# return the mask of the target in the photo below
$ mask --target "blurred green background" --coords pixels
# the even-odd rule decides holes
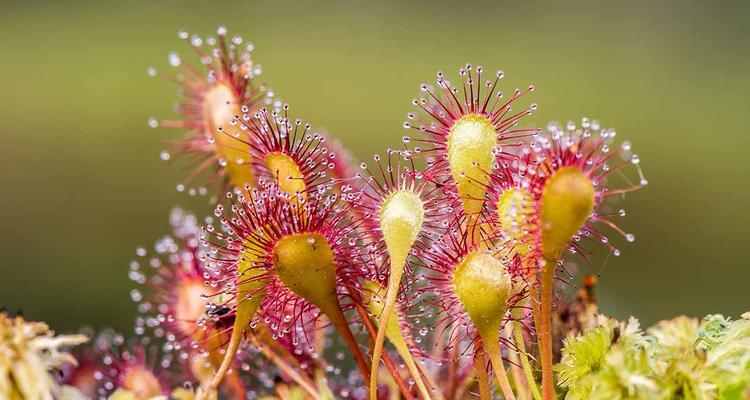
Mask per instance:
[[[192,198],[174,189],[186,171],[158,160],[165,140],[179,136],[178,131],[147,128],[147,117],[174,118],[175,85],[145,75],[148,65],[167,70],[167,52],[174,49],[188,55],[189,47],[175,36],[180,28],[205,36],[222,24],[256,44],[255,60],[264,66],[263,79],[304,118],[342,138],[359,157],[367,159],[405,134],[401,124],[421,81],[432,81],[438,68],[452,74],[466,62],[506,71],[505,91],[535,83],[536,124],[595,116],[634,144],[651,185],[627,198],[628,215],[621,225],[636,234],[636,243],[617,242],[624,254],[607,262],[599,290],[603,311],[621,318],[633,314],[648,323],[681,313],[696,316],[715,311],[734,315],[750,309],[748,249],[750,189],[748,110],[750,88],[750,3],[662,1],[536,3],[532,2],[258,2],[3,2],[0,20],[0,306],[23,310],[28,317],[48,321],[59,330],[72,330],[82,325],[111,326],[129,332],[135,309],[128,296],[127,267],[137,245],[149,246],[168,230],[167,213],[177,203],[204,215],[208,210],[206,198]]]

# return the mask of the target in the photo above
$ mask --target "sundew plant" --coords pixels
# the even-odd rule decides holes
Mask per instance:
[[[176,190],[206,196],[206,207],[195,214],[175,208],[168,218],[173,229],[150,249],[140,248],[125,274],[138,286],[130,292],[138,311],[132,335],[105,331],[56,336],[45,324],[0,311],[0,399],[285,399],[426,400],[481,399],[750,399],[750,313],[733,318],[712,314],[701,320],[679,317],[643,330],[635,318],[620,322],[600,314],[596,302],[597,266],[636,239],[625,227],[623,200],[648,184],[632,145],[596,119],[576,118],[564,123],[535,121],[534,85],[518,89],[503,87],[504,72],[468,64],[421,84],[403,125],[407,132],[401,140],[360,164],[340,142],[300,117],[305,114],[283,102],[260,80],[261,68],[251,56],[253,47],[221,26],[212,37],[178,33],[191,54],[169,53],[167,72],[149,67],[148,74],[178,86],[178,117],[166,120],[152,117],[147,124],[174,139],[160,157],[165,160],[182,159],[190,168]]]

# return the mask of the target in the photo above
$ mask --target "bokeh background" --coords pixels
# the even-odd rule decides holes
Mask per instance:
[[[149,246],[168,231],[168,211],[176,204],[206,215],[208,198],[192,198],[174,189],[186,172],[177,164],[166,164],[158,158],[166,140],[179,136],[178,131],[147,128],[148,117],[174,118],[175,85],[146,76],[147,66],[168,69],[167,54],[171,49],[190,55],[188,46],[176,37],[180,28],[206,36],[222,24],[256,44],[255,60],[264,66],[262,78],[301,116],[344,140],[358,157],[367,159],[404,135],[401,125],[421,82],[432,81],[438,68],[452,74],[467,61],[506,72],[505,91],[535,83],[536,124],[595,116],[634,144],[651,185],[627,198],[624,228],[637,234],[635,244],[617,242],[624,254],[596,267],[604,270],[599,292],[603,311],[620,318],[636,314],[646,323],[683,313],[696,317],[713,311],[734,315],[750,309],[749,217],[750,191],[748,100],[750,89],[750,3],[665,1],[594,2],[479,2],[441,1],[419,2],[140,2],[4,2],[0,16],[0,306],[23,310],[29,318],[45,320],[58,330],[108,326],[129,332],[135,311],[128,294],[132,286],[125,273],[137,245]]]

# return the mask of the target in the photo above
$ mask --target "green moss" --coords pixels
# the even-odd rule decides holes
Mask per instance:
[[[750,315],[745,314],[742,319],[733,321],[720,315],[709,315],[701,322],[683,316],[661,322],[649,329],[647,336],[642,333],[635,318],[625,323],[602,317],[598,326],[581,335],[569,335],[564,344],[562,362],[556,367],[560,377],[560,386],[566,390],[566,399],[586,399],[595,398],[618,399],[680,399],[691,400],[714,399],[744,399],[750,397]]]

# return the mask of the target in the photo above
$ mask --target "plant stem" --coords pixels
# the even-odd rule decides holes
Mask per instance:
[[[406,386],[401,377],[393,364],[387,354],[384,354],[384,361],[386,365],[394,379],[397,385],[404,396],[407,400],[411,400],[412,396],[410,390]],[[367,330],[371,337],[376,336],[375,328],[373,326],[366,311],[359,305],[357,305],[356,309],[363,321]],[[377,373],[377,370],[374,372]]]
[[[384,347],[384,343],[395,308],[399,285],[403,272],[403,266],[399,268],[393,268],[396,264],[401,262],[401,260],[395,260],[392,264],[392,271],[389,280],[384,303],[384,307],[378,320],[378,328],[373,350],[372,359],[372,369],[377,370]],[[393,342],[412,376],[423,399],[424,400],[431,400],[431,395],[424,382],[417,366],[405,342],[397,343]],[[377,400],[377,395],[378,375],[373,373],[369,382],[370,400]],[[401,329],[397,325],[396,329]]]
[[[238,374],[230,374],[226,376],[223,387],[226,391],[225,394],[230,398],[242,398],[245,396],[246,392],[243,386],[243,384]]]
[[[541,396],[530,364],[523,335],[523,324],[518,320],[521,316],[521,308],[515,308],[510,312],[514,319],[513,324],[513,337],[515,344],[519,351],[519,356],[526,377],[527,385],[530,389],[535,400],[541,400]],[[534,307],[533,303],[531,306]]]
[[[352,353],[363,377],[364,381],[369,381],[370,377],[370,369],[356,339],[353,334],[337,302],[336,301],[335,307],[326,307],[331,309],[326,310],[321,308],[321,310],[328,318],[334,327],[344,340],[346,345]]]
[[[221,363],[209,385],[210,389],[215,392],[230,368],[246,330],[251,320],[256,313],[265,294],[266,279],[264,279],[262,269],[255,268],[256,256],[249,256],[237,265],[237,288],[236,297],[238,302],[229,343]],[[197,396],[197,400],[201,400],[209,395],[207,390]],[[248,242],[244,245],[253,248],[258,245],[253,242]]]
[[[286,374],[296,383],[310,395],[313,400],[319,399],[320,397],[313,383],[304,377],[293,367],[280,356],[272,350],[270,346],[261,343],[256,336],[252,338],[254,343],[269,361],[273,362],[278,368]]]
[[[496,378],[506,400],[515,400],[516,398],[513,392],[505,369],[503,360],[501,355],[501,351],[499,343],[499,337],[496,331],[492,334],[486,336],[486,340],[482,340],[484,346],[490,358]]]
[[[315,336],[313,342],[313,347],[316,354],[321,355],[323,354],[325,341],[325,327],[327,323],[327,319],[325,316],[321,316],[315,320]]]
[[[379,366],[386,336],[386,333],[391,314],[395,308],[397,293],[403,270],[403,266],[400,268],[394,268],[395,264],[392,259],[390,267],[391,271],[387,287],[384,307],[378,320],[378,327],[372,354],[372,369],[377,370]],[[378,374],[376,373],[371,375],[369,383],[369,396],[370,400],[377,400]]]
[[[213,391],[217,390],[230,368],[243,337],[246,326],[249,322],[249,318],[241,318],[238,314],[238,318],[234,322],[229,343],[221,363],[210,383],[209,388]]]
[[[430,400],[432,395],[425,382],[426,380],[430,385],[430,387],[434,389],[434,387],[425,375],[423,381],[423,377],[411,354],[408,349],[403,346],[397,346],[397,350],[401,356],[417,386],[418,389],[421,395],[424,400]]]
[[[521,400],[531,400],[532,397],[529,385],[528,385],[521,365],[518,348],[514,349],[509,349],[508,356],[512,380],[512,387],[517,391],[517,397]],[[504,338],[508,340],[513,340],[513,324],[511,321],[510,323],[506,323],[502,330]]]
[[[383,354],[383,359],[386,366],[400,390],[406,400],[415,400],[410,390],[406,385],[400,375],[397,368],[388,354]]]
[[[475,376],[475,369],[468,370],[463,378],[458,381],[455,393],[449,400],[463,399],[466,392],[471,384],[474,380]]]
[[[479,346],[475,346],[474,353],[474,368],[476,372],[481,400],[491,400],[491,396],[489,384],[489,381],[486,370],[486,362],[484,356],[484,349]]]
[[[556,262],[550,260],[546,260],[541,272],[541,310],[540,321],[542,324],[540,333],[538,331],[540,348],[540,354],[542,369],[542,391],[544,400],[552,400],[555,396],[553,370],[552,337],[551,333],[552,317],[552,305],[554,277]]]

